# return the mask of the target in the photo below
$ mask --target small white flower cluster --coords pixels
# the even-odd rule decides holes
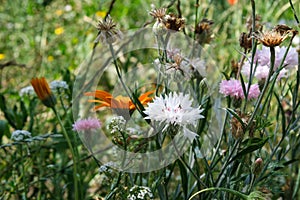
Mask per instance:
[[[153,199],[153,193],[151,191],[149,187],[141,186],[134,186],[130,189],[130,193],[127,198],[129,200],[138,200]]]
[[[32,86],[28,86],[23,88],[22,88],[19,93],[20,96],[22,97],[26,95],[30,96],[28,95],[34,95],[35,94],[34,90]]]
[[[11,136],[11,140],[18,141],[16,142],[22,141],[27,138],[30,138],[31,137],[31,133],[25,130],[17,130],[13,132]]]
[[[55,91],[59,89],[67,89],[69,88],[68,84],[64,81],[59,81],[55,80],[51,82],[50,85],[50,89]]]
[[[100,166],[99,171],[99,173],[109,172],[110,174],[112,171],[112,169],[109,169],[113,166],[115,166],[115,163],[113,162],[107,162],[109,163],[105,163],[105,164]]]
[[[50,83],[50,89],[54,91],[54,92],[58,90],[59,89],[65,89],[65,90],[69,89],[69,88],[68,84],[64,81],[59,81],[55,80]],[[19,91],[19,95],[22,97],[28,95],[26,96],[35,95],[35,92],[33,87],[32,86],[28,86],[23,88]]]
[[[123,116],[117,116],[112,118],[108,125],[108,129],[111,131],[111,134],[115,134],[120,132],[125,131],[126,121]]]

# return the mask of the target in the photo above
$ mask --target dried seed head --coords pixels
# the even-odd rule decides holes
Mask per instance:
[[[261,16],[257,15],[255,17],[255,31],[261,31],[263,27],[263,23],[261,21],[262,17],[261,19]],[[252,32],[252,16],[251,16],[247,18],[246,25],[247,30],[249,30],[249,32]]]
[[[178,17],[171,13],[171,14],[166,15],[163,19],[163,22],[167,29],[173,30],[176,31],[180,31],[183,27],[184,29],[185,23],[185,19],[181,18]]]
[[[249,49],[253,48],[252,47],[252,39],[253,38],[249,37],[249,35],[244,32],[242,33],[241,34],[239,40],[240,46],[246,50]]]
[[[242,124],[241,123],[237,118],[233,117],[232,116],[231,123],[231,130],[232,134],[235,139],[242,139],[244,137],[245,131]],[[247,125],[249,118],[249,116],[241,113],[239,112],[237,112],[237,113],[241,119],[245,127],[245,125]]]
[[[231,60],[231,69],[233,74],[237,74],[239,70],[239,63],[233,60]]]
[[[287,33],[281,34],[280,32],[275,30],[270,30],[272,31],[261,32],[257,32],[253,33],[253,36],[260,42],[265,46],[270,47],[280,46],[279,45],[290,35]]]
[[[149,12],[149,14],[155,18],[159,21],[160,21],[164,18],[166,14],[166,10],[168,9],[165,8],[157,8],[159,9],[155,9]]]
[[[204,19],[198,23],[196,27],[195,32],[197,39],[200,44],[209,44],[213,38],[213,36],[211,28],[214,22],[212,20]]]
[[[110,16],[109,16],[104,20],[99,20],[98,25],[97,23],[97,28],[99,31],[99,33],[97,37],[96,42],[100,41],[99,40],[99,38],[102,42],[111,43],[115,42],[117,38],[120,38],[120,34],[119,30],[116,29],[116,24],[115,24]]]

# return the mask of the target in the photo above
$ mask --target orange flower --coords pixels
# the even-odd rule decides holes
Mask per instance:
[[[233,5],[237,3],[239,1],[237,0],[227,0],[230,5]]]
[[[51,90],[45,78],[43,77],[41,78],[35,78],[31,79],[31,84],[33,87],[38,97],[42,102],[45,106],[53,108],[56,103],[56,99]]]
[[[126,109],[130,111],[131,112],[135,110],[136,108],[134,104],[129,97],[120,96],[114,97],[109,93],[105,91],[99,90],[94,91],[96,92],[89,92],[85,93],[85,96],[92,96],[98,99],[88,100],[90,102],[100,103],[101,104],[96,106],[95,105],[94,110],[97,110],[101,108],[102,107],[109,107],[113,109]],[[152,98],[148,96],[153,93],[154,93],[154,91],[150,91],[143,94],[138,98],[141,104],[144,105],[151,101],[153,99]]]

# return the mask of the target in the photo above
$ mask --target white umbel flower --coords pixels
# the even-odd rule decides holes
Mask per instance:
[[[204,118],[200,113],[204,110],[199,107],[192,107],[192,102],[189,95],[181,93],[178,94],[174,92],[169,94],[164,97],[163,96],[155,97],[152,103],[148,103],[148,107],[145,109],[144,113],[148,115],[145,119],[148,119],[162,123],[166,123],[168,127],[168,125],[178,125],[183,127],[183,132],[185,136],[192,140],[195,138],[196,134],[186,128],[187,125],[195,125],[199,119]]]

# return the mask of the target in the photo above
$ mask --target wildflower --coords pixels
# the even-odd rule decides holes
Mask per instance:
[[[6,59],[5,58],[5,54],[1,53],[0,54],[0,60]]]
[[[64,81],[61,81],[55,80],[51,82],[50,85],[50,89],[53,90],[57,90],[61,88],[62,89],[67,89],[69,88],[68,84]]]
[[[165,33],[167,29],[175,31],[179,31],[183,28],[184,28],[185,23],[185,19],[181,18],[178,17],[171,13],[170,14],[166,14],[166,8],[158,8],[160,9],[155,9],[149,12],[150,15],[157,19],[157,20],[153,27],[153,30],[155,34],[161,34],[161,35]]]
[[[296,48],[292,47],[291,46],[287,54],[283,63],[283,66],[285,66],[285,68],[290,69],[294,67],[298,64],[298,54]],[[266,65],[270,66],[270,52],[268,48],[263,46],[261,50],[257,50],[255,56],[255,60],[261,65]],[[275,47],[275,56],[274,69],[276,69],[281,66],[280,65],[284,57],[284,55],[287,49],[287,47],[277,47],[279,46]]]
[[[166,14],[166,10],[168,9],[164,8],[157,8],[159,9],[155,9],[149,12],[150,15],[157,19],[157,21],[160,21],[161,22],[165,16]]]
[[[45,78],[43,77],[41,78],[34,78],[31,80],[31,84],[33,87],[38,97],[42,102],[45,106],[53,108],[54,107],[56,103],[56,99],[51,90]]]
[[[97,11],[96,14],[97,18],[98,17],[104,18],[105,17],[107,13],[104,11]]]
[[[26,138],[30,138],[31,137],[31,133],[25,130],[17,130],[13,132],[11,136],[11,140],[18,141],[16,142],[22,141]]]
[[[63,27],[60,27],[56,28],[54,32],[56,35],[60,35],[64,33],[64,28]]]
[[[103,42],[105,42],[108,44],[110,44],[116,41],[116,39],[120,37],[120,33],[116,28],[116,24],[115,24],[109,14],[108,17],[104,20],[100,20],[98,23],[97,28],[99,31],[99,33],[96,39],[96,43],[97,41],[98,43],[99,39]]]
[[[134,186],[129,190],[130,194],[127,197],[128,200],[146,200],[153,199],[154,197],[152,192],[150,188],[149,187],[141,186]]]
[[[77,120],[73,125],[73,130],[76,131],[85,131],[90,130],[97,129],[101,128],[101,122],[96,118],[89,118],[85,119]]]
[[[289,35],[290,31],[284,31],[275,27],[275,28],[270,31],[263,32],[259,31],[255,32],[253,35],[257,40],[261,42],[264,46],[271,47],[279,46]]]
[[[100,166],[98,171],[100,172],[98,173],[111,172],[112,172],[112,170],[108,168],[114,167],[112,166],[115,166],[115,163],[110,161],[110,162],[105,163],[105,164]]]
[[[111,132],[111,134],[113,134],[125,131],[126,123],[126,121],[124,117],[122,116],[115,116],[117,117],[113,117],[109,123],[107,127]]]
[[[227,0],[227,1],[230,5],[234,5],[239,1],[237,0]]]
[[[19,93],[20,96],[22,97],[26,95],[33,95],[34,94],[34,90],[32,86],[29,86],[22,88]]]
[[[261,31],[263,27],[263,25],[261,21],[262,21],[262,19],[260,15],[256,15],[255,18],[255,30],[257,31]],[[246,27],[248,31],[249,29],[249,33],[253,32],[252,27],[252,16],[249,16],[246,21]]]
[[[190,124],[195,126],[198,119],[205,118],[200,113],[204,110],[199,107],[191,107],[192,103],[188,94],[184,95],[183,93],[176,94],[175,92],[168,95],[163,96],[155,97],[152,103],[149,103],[144,112],[144,113],[148,115],[145,119],[149,119],[154,121],[158,121],[158,122],[167,124],[167,128],[169,125],[173,126],[180,125],[178,126],[183,127],[184,135],[192,140],[197,135],[185,127]]]
[[[54,59],[54,57],[52,56],[48,56],[47,59],[48,62],[52,62]]]
[[[185,19],[181,18],[178,17],[171,13],[171,14],[166,15],[163,20],[164,25],[165,23],[166,28],[172,30],[176,31],[180,31],[183,27],[184,29],[185,23]]]
[[[70,12],[72,10],[72,6],[69,4],[67,4],[64,8],[64,9],[66,12]]]
[[[253,172],[256,176],[257,175],[262,171],[263,166],[263,162],[262,158],[259,158],[255,160],[253,168]]]
[[[225,96],[229,96],[234,98],[237,99],[243,99],[245,98],[242,86],[239,80],[231,79],[229,80],[223,80],[220,84],[220,93],[224,94]],[[259,87],[258,84],[254,84],[250,86],[250,89],[248,95],[248,99],[253,99],[258,97],[260,93]],[[245,82],[245,86],[246,90],[248,88],[248,84],[246,83]]]
[[[95,111],[98,110],[103,107],[109,107],[113,109],[126,109],[130,111],[131,112],[135,110],[136,108],[135,104],[133,103],[129,97],[120,96],[114,97],[109,93],[105,91],[99,90],[94,91],[96,92],[88,92],[84,94],[87,96],[92,96],[98,99],[90,100],[88,101],[91,102],[100,103],[100,105],[95,106],[94,109]],[[155,92],[153,91],[149,91],[145,93],[141,95],[140,94],[139,100],[142,105],[145,105],[152,100],[152,98],[148,96]]]
[[[239,42],[241,47],[245,49],[251,49],[252,47],[252,40],[250,36],[244,32],[240,35]]]
[[[209,44],[213,38],[212,28],[211,28],[214,22],[212,20],[204,19],[197,24],[195,31],[196,36],[196,40],[201,44]]]

